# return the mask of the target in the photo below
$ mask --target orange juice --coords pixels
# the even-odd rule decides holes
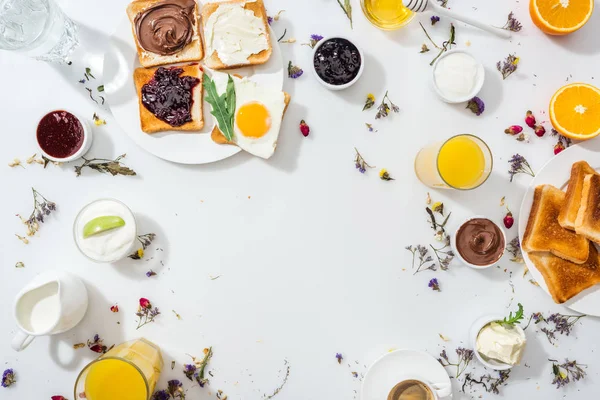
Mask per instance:
[[[407,24],[414,17],[414,12],[411,11],[404,6],[402,0],[361,0],[361,4],[364,14],[371,23],[380,28],[386,30],[390,30],[397,29]]]
[[[439,152],[438,159],[438,171],[445,182],[452,187],[461,189],[466,188],[470,188],[477,185],[483,175],[486,164],[484,154],[479,145],[470,136],[457,136],[447,141],[442,147]]]
[[[114,400],[118,399],[137,400],[147,400],[148,396],[146,384],[143,375],[134,366],[127,362],[117,359],[104,359],[91,366],[85,380],[85,392],[87,400]]]

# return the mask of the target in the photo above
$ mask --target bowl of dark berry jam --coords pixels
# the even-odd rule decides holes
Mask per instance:
[[[38,124],[36,135],[39,147],[43,155],[52,161],[63,162],[73,161],[83,156],[90,148],[92,141],[92,132],[86,121],[78,117],[73,113],[62,109],[58,109],[50,112],[43,116]]]
[[[361,77],[364,67],[364,57],[362,52],[356,45],[346,38],[340,37],[332,37],[321,40],[315,47],[313,53],[313,71],[318,80],[326,87],[331,90],[342,90],[354,84]]]

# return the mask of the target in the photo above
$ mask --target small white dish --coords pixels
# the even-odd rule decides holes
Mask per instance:
[[[480,92],[483,86],[485,79],[485,70],[482,63],[470,53],[466,51],[458,49],[454,49],[443,53],[435,62],[432,69],[432,84],[435,91],[440,98],[444,101],[452,104],[468,102]],[[475,60],[477,67],[477,71],[476,80],[469,94],[461,97],[449,97],[440,90],[436,81],[435,73],[438,66],[441,61],[450,56],[459,53],[466,54]]]
[[[462,226],[468,222],[474,219],[486,219],[490,221],[496,225],[499,229],[502,234],[504,245],[503,254],[506,249],[507,241],[506,235],[501,225],[498,224],[491,219],[485,216],[480,215],[476,215],[468,218],[461,222],[458,227],[455,231],[451,238],[451,246],[456,258],[465,265],[474,269],[480,270],[489,268],[496,265],[501,258],[502,254],[497,260],[490,264],[481,266],[469,263],[463,258],[457,248],[456,241],[457,235]]]
[[[452,399],[452,386],[450,378],[444,367],[432,356],[425,352],[403,349],[387,353],[372,364],[364,378],[361,390],[361,400],[381,400],[386,399],[391,390],[400,382],[404,380],[414,379],[423,382],[433,390],[437,399]]]
[[[42,154],[51,161],[64,163],[74,161],[80,158],[86,154],[89,150],[92,144],[93,140],[93,131],[88,123],[82,116],[77,113],[65,108],[57,108],[57,109],[48,111],[42,115],[39,119],[38,124],[47,114],[57,111],[65,111],[71,114],[77,118],[81,124],[83,128],[83,136],[84,136],[82,145],[77,152],[72,155],[68,157],[62,158],[53,157],[45,152],[37,140],[37,126],[36,129],[36,140],[39,149]]]
[[[311,54],[311,59],[310,61],[312,70],[314,75],[321,84],[330,90],[335,91],[342,90],[347,88],[351,86],[359,80],[362,75],[364,70],[365,60],[364,54],[359,46],[355,42],[348,38],[343,36],[335,35],[337,36],[326,37],[319,41],[315,46]],[[343,39],[347,40],[354,45],[357,49],[361,58],[361,64],[358,73],[355,78],[351,81],[345,84],[340,85],[336,85],[330,84],[324,81],[318,74],[315,67],[314,63],[314,59],[317,52],[320,47],[327,41],[335,38]]]
[[[497,321],[502,321],[505,317],[498,315],[488,315],[478,318],[472,325],[469,336],[471,347],[473,348],[475,355],[479,362],[488,368],[499,371],[508,370],[515,366],[490,359],[486,361],[477,350],[477,338],[481,330],[490,323]],[[514,325],[524,339],[526,337],[524,330],[520,326]]]

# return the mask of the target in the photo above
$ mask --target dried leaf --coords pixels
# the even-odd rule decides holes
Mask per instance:
[[[86,344],[84,343],[76,343],[78,344],[74,344],[73,347],[74,349],[78,349],[86,347]]]
[[[450,341],[450,339],[446,337],[442,334],[440,332],[439,336],[443,341],[448,342]]]

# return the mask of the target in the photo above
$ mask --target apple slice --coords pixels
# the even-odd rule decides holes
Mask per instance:
[[[90,236],[121,227],[125,225],[125,221],[121,217],[115,216],[102,216],[93,219],[87,223],[85,225],[83,229],[83,237],[86,238]]]

